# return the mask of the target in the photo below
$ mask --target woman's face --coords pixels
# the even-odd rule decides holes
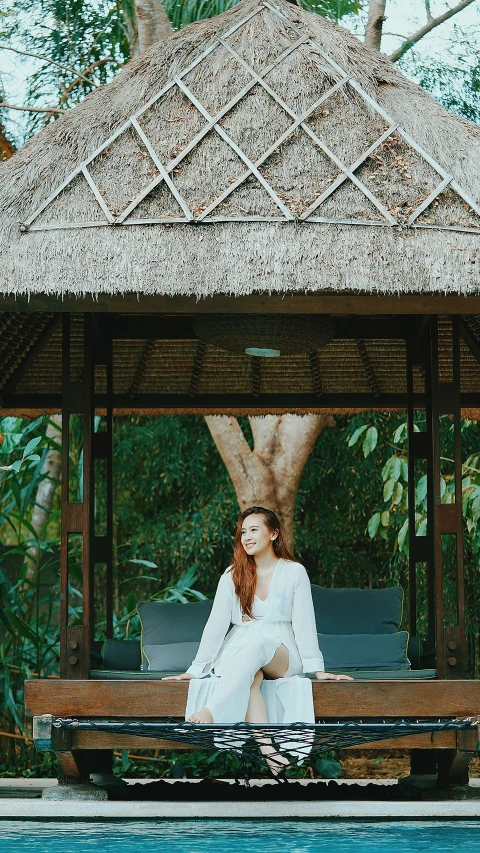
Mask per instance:
[[[242,526],[241,537],[241,542],[247,554],[255,557],[271,549],[273,541],[276,539],[278,534],[269,530],[265,522],[264,517],[260,514],[252,514],[245,519]]]

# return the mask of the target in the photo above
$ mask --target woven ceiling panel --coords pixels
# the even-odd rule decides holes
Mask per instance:
[[[114,369],[114,394],[129,398],[134,410],[137,398],[147,395],[171,395],[173,408],[176,396],[246,394],[261,398],[263,394],[316,394],[321,401],[321,394],[357,394],[373,396],[406,393],[406,344],[404,340],[358,339],[335,339],[315,353],[260,359],[243,354],[233,354],[191,338],[179,340],[115,340],[113,349]],[[17,395],[35,395],[37,402],[41,395],[61,395],[62,337],[60,328],[54,329],[43,345],[29,354],[53,318],[47,314],[2,314],[0,318],[0,348],[3,355],[3,370],[0,375],[2,389],[26,359],[26,370],[13,389],[8,391],[12,406]],[[480,393],[480,366],[462,339],[461,346],[461,393]],[[81,381],[83,370],[82,346],[83,320],[81,314],[73,317],[71,336],[72,360],[71,380]],[[441,381],[450,381],[451,331],[449,318],[439,318],[440,362]],[[97,393],[106,393],[106,371],[99,367],[96,376]],[[414,393],[424,392],[424,379],[420,370],[414,369]]]

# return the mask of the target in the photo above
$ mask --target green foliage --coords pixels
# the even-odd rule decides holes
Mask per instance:
[[[178,30],[194,22],[216,16],[237,5],[240,0],[185,0],[185,2],[178,2],[178,0],[164,0],[163,4],[165,9],[174,29]]]
[[[128,60],[130,52],[130,40],[133,30],[134,5],[132,0],[123,0],[120,4],[113,0],[17,0],[5,22],[1,36],[3,47],[17,45],[20,49],[37,55],[40,59],[32,64],[32,58],[17,57],[18,63],[26,66],[26,104],[30,106],[43,105],[58,105],[62,108],[73,107],[98,86],[106,83],[123,63]],[[47,123],[56,119],[58,115],[30,113],[27,117],[27,136],[33,135]]]
[[[389,543],[393,548],[408,557],[408,491],[407,431],[406,422],[402,422],[393,432],[391,447],[395,452],[386,459],[381,471],[383,503],[369,519],[367,525],[367,532],[371,539],[379,536]],[[467,525],[472,532],[476,530],[476,511],[480,512],[480,491],[478,507],[476,501],[476,479],[480,474],[476,466],[479,459],[474,455],[466,464],[470,473],[464,480],[464,510],[467,520]],[[427,473],[422,473],[416,480],[415,490],[416,526],[416,536],[426,535],[427,491]],[[445,470],[440,479],[441,503],[451,503],[454,499],[455,488],[452,458],[445,458],[444,462],[450,463],[451,470]],[[445,415],[441,424],[441,444],[446,448],[445,452],[453,455],[453,425],[449,417]],[[356,429],[348,443],[349,448],[357,446],[366,426]],[[424,423],[424,415],[419,413],[413,429],[419,432],[419,423]],[[365,457],[375,448],[370,446],[365,454],[365,439],[361,445]],[[469,422],[469,426],[476,430],[476,422]],[[368,427],[376,432],[375,447],[378,435],[376,428]],[[467,517],[470,509],[471,517]]]
[[[420,86],[428,91],[448,109],[476,123],[480,123],[480,65],[479,61],[480,43],[478,22],[477,26],[471,25],[467,30],[454,26],[452,35],[445,44],[442,52],[445,61],[440,61],[411,50],[399,64],[401,69],[404,70],[418,82]]]
[[[391,452],[384,439],[386,422],[398,425],[399,417],[368,413],[355,417],[341,416],[336,418],[336,427],[325,432],[317,442],[305,467],[297,498],[295,520],[295,554],[306,565],[312,581],[327,586],[386,586],[394,583],[405,584],[405,564],[392,559],[392,552],[385,549],[383,542],[366,534],[367,525],[378,502],[380,488],[379,475]]]
[[[0,466],[0,528],[2,532],[2,544],[0,551],[0,656],[3,674],[0,684],[0,705],[3,709],[0,719],[2,730],[23,732],[23,681],[33,672],[48,676],[56,670],[58,659],[58,631],[55,620],[58,609],[58,587],[52,580],[58,567],[58,559],[45,535],[45,529],[38,535],[30,520],[38,485],[43,478],[42,467],[50,445],[44,431],[48,420],[41,418],[29,423],[13,417],[0,419],[0,455],[8,464]],[[26,558],[32,546],[40,548],[41,561],[33,581],[28,575]]]
[[[473,555],[477,558],[480,552],[480,453],[474,453],[467,458],[463,468],[462,491],[462,499],[463,513],[466,520],[466,525],[470,538]]]
[[[155,564],[150,581],[144,579],[142,595],[148,596],[176,582],[180,574],[193,567],[199,579],[202,590],[210,594],[214,591],[220,572],[229,564],[238,509],[235,492],[202,417],[148,417],[132,416],[116,420],[114,443],[114,469],[116,504],[116,528],[118,571],[123,577],[131,560],[143,559]],[[134,588],[133,581],[124,585],[122,596]]]
[[[384,541],[391,564],[403,578],[402,587],[407,590],[408,533],[409,529],[408,512],[407,426],[404,413],[398,416],[375,416],[382,433],[380,454],[377,462],[382,464],[380,477],[383,488],[381,501],[377,497],[371,506],[376,508],[367,520],[366,533],[372,542]],[[479,529],[480,509],[480,425],[475,421],[463,420],[462,425],[462,446],[467,457],[463,466],[462,489],[462,502],[465,527],[464,543],[467,598],[466,607],[467,635],[472,638],[476,635],[480,612],[480,576],[479,571],[480,539]],[[440,423],[441,470],[440,482],[441,503],[448,504],[455,500],[455,486],[453,462],[454,450],[454,435],[452,417],[442,416]],[[427,532],[427,478],[425,464],[419,463],[415,475],[415,536],[425,536]],[[421,563],[418,568],[418,624],[421,634],[426,635],[427,602],[425,568]],[[444,603],[447,612],[455,613],[455,589],[453,579],[446,569],[444,580]],[[355,458],[360,459],[359,448],[365,449],[362,440],[369,424],[358,426],[352,421],[353,432],[347,446],[356,449]],[[443,537],[442,546],[445,566],[453,565],[454,537]],[[420,412],[415,414],[414,430],[418,432],[425,426],[425,414]],[[401,418],[401,422],[396,425],[395,418]],[[385,458],[387,448],[391,453]]]
[[[322,757],[315,761],[315,769],[319,777],[325,779],[336,779],[340,776],[341,768],[341,764],[337,759],[336,752],[330,751],[326,756]]]
[[[163,0],[163,4],[174,29],[178,30],[194,22],[214,17],[232,8],[238,4],[239,0],[185,0],[185,2],[178,2],[178,0]],[[304,9],[338,22],[347,16],[358,13],[361,7],[359,0],[310,0],[302,0],[301,4]]]

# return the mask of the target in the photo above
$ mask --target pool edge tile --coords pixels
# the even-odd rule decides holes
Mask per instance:
[[[2,798],[0,819],[33,820],[43,819],[62,820],[121,820],[224,819],[265,820],[265,804],[260,802],[249,802],[249,816],[245,816],[245,804],[240,802],[167,802],[135,801],[99,802],[75,800],[65,801],[31,800]],[[301,802],[281,801],[269,804],[269,819],[358,819],[407,820],[412,819],[447,820],[480,818],[480,801],[445,801],[403,802],[359,802],[343,801]]]

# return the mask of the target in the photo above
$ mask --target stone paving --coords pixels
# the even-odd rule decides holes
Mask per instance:
[[[50,779],[0,779],[0,819],[95,820],[227,818],[265,819],[265,801],[246,802],[233,799],[229,801],[177,800],[173,799],[153,801],[140,799],[115,801],[92,799],[88,792],[105,794],[94,786],[80,786],[63,791],[60,799],[51,799],[57,793],[57,781]],[[280,800],[268,803],[268,814],[271,819],[297,818],[338,819],[480,819],[480,779],[473,779],[461,800],[459,789],[455,790],[455,799],[448,797],[447,792],[439,793],[438,798],[402,801],[336,799]],[[338,784],[345,788],[345,795],[352,784],[363,788],[374,783],[380,796],[385,796],[387,788],[397,787],[397,780],[344,780]],[[258,780],[251,783],[255,789],[276,784],[267,780]],[[183,780],[171,780],[172,786],[190,784]],[[80,788],[87,788],[87,798],[83,797]],[[318,782],[306,782],[307,786],[326,783]],[[142,786],[153,780],[141,780]],[[130,780],[138,784],[139,780]]]

